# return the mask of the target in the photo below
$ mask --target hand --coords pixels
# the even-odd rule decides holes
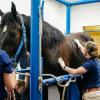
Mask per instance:
[[[78,39],[74,39],[74,42],[79,46],[77,47],[81,47],[82,46],[79,40]]]
[[[63,70],[65,66],[65,63],[61,57],[59,59],[58,57],[58,62],[62,68]]]

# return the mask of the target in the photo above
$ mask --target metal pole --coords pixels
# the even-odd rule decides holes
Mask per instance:
[[[55,0],[58,2],[68,6],[69,4],[70,6],[70,2],[69,2],[65,0]]]
[[[47,85],[50,86],[55,84],[56,83],[61,83],[65,81],[67,81],[71,78],[73,78],[73,79],[81,76],[79,75],[74,75],[68,74],[70,75],[64,75],[56,77],[56,80],[54,77],[46,79],[45,79],[42,81],[43,85]]]
[[[93,3],[100,2],[100,0],[80,0],[82,1],[73,2],[70,4],[71,6],[84,4]]]
[[[30,80],[30,100],[39,100],[39,92],[38,83],[39,69],[39,64],[40,66],[39,62],[40,64],[39,58],[40,60],[40,56],[39,47],[40,49],[39,44],[39,10],[40,0],[32,0],[31,3],[31,37],[30,35],[31,39],[31,50],[30,59],[31,57],[30,62],[30,67],[31,65],[30,72],[31,73]]]
[[[69,34],[70,32],[70,20],[71,22],[70,15],[71,17],[70,13],[71,9],[70,11],[71,7],[69,6],[67,6],[66,11],[67,9],[66,14],[66,34],[65,35]]]

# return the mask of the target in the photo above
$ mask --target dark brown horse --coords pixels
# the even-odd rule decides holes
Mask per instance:
[[[76,68],[80,66],[85,59],[83,55],[80,50],[74,42],[73,40],[75,39],[79,39],[82,42],[93,41],[93,39],[91,37],[84,33],[76,33],[70,34],[65,37],[60,31],[46,22],[43,23],[43,27],[42,44],[42,49],[43,63],[44,73],[48,73],[52,74],[56,76],[58,76],[66,74],[67,73],[63,71],[59,65],[57,61],[58,58],[61,57],[63,58],[67,66],[74,68]],[[60,98],[62,97],[62,93],[63,89],[59,87],[58,88],[58,89],[60,93]],[[46,96],[44,96],[45,98],[43,99],[47,100]],[[79,85],[81,85],[80,82]],[[43,91],[46,92],[48,91]]]
[[[0,48],[4,49],[10,56],[12,59],[13,57],[12,61],[14,62],[15,68],[18,63],[19,61],[21,66],[23,68],[29,67],[28,56],[26,52],[30,50],[30,25],[29,27],[30,23],[30,18],[29,16],[21,15],[17,13],[16,8],[13,2],[12,5],[11,12],[3,13],[0,9],[0,15],[2,18],[1,17],[0,32]],[[19,92],[20,89],[21,92],[25,91],[27,94],[27,89],[23,80],[23,82],[19,82],[18,80],[18,86],[16,86],[16,88]],[[25,30],[23,30],[27,32],[25,33],[27,42],[25,40],[25,44],[24,42],[23,35],[22,22],[21,17],[23,17],[23,25],[25,26]],[[22,100],[21,97],[22,93],[20,94],[16,96],[18,98],[15,100]],[[21,84],[23,84],[23,87],[21,87]],[[19,77],[25,77],[23,76],[19,75],[21,76]],[[30,97],[26,97],[24,98],[28,98]],[[23,95],[26,96],[26,94]]]
[[[76,67],[80,66],[80,64],[84,61],[84,57],[81,52],[77,47],[77,45],[72,41],[76,38],[80,40],[85,42],[93,39],[87,35],[83,33],[76,33],[66,36],[65,36],[56,28],[52,26],[48,23],[44,21],[43,22],[43,26],[42,41],[42,47],[43,65],[43,73],[48,73],[52,74],[56,76],[64,75],[65,73],[61,68],[58,63],[57,60],[59,57],[62,57],[67,65],[70,67],[76,68]],[[13,2],[12,5],[11,12],[5,13],[4,14],[1,10],[0,13],[2,17],[0,28],[1,29],[0,36],[0,47],[5,50],[7,51],[7,52],[10,56],[14,56],[21,41],[22,33],[22,24],[21,17],[19,16],[23,16],[24,20],[24,22],[26,29],[27,48],[28,52],[30,49],[29,50],[30,44],[30,18],[29,16],[21,15],[16,11],[16,7],[15,6]],[[60,93],[60,97],[61,97],[63,88],[58,88]],[[18,56],[17,63],[19,60],[20,56],[22,56],[20,52],[19,58]],[[44,99],[47,100],[48,96],[46,99],[46,94]],[[45,94],[45,89],[44,92]]]

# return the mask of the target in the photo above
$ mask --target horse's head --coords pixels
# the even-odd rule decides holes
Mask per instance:
[[[15,4],[12,2],[11,11],[11,12],[4,13],[0,10],[1,21],[0,28],[1,32],[0,33],[0,48],[1,48],[7,51],[9,55],[10,54],[11,55],[15,53],[18,46],[20,42],[22,35],[22,26],[21,17],[20,17],[21,15],[17,12]],[[28,26],[29,28],[29,19],[25,16],[23,14],[25,26],[26,27]],[[29,31],[28,27],[26,30]]]

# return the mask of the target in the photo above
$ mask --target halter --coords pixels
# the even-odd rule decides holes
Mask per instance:
[[[22,38],[18,48],[14,57],[13,59],[12,57],[12,61],[15,66],[17,64],[16,61],[20,53],[23,46],[25,46],[25,50],[27,50],[26,43],[27,43],[26,34],[26,29],[24,24],[24,20],[22,16],[20,14],[20,17],[22,25]]]

